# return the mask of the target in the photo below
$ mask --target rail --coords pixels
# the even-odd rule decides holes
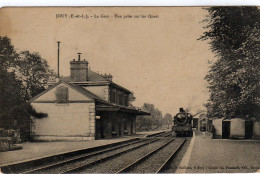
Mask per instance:
[[[133,167],[137,165],[141,162],[146,159],[150,156],[152,155],[161,149],[166,146],[173,141],[174,141],[175,138],[172,138],[172,139],[168,141],[159,147],[149,153],[135,161],[129,165],[122,169],[116,172],[117,173],[125,173],[131,169]]]
[[[118,156],[134,150],[142,147],[146,145],[150,144],[159,140],[160,139],[156,139],[154,140],[147,140],[148,142],[142,144],[132,148],[125,150],[121,152],[110,155],[100,159],[94,161],[87,164],[81,165],[71,169],[61,172],[62,173],[75,173],[86,168],[93,166],[97,164],[108,160],[112,158],[114,158]]]
[[[44,166],[39,167],[31,170],[26,170],[28,171],[21,172],[22,174],[31,173],[41,172],[43,170],[48,170],[52,168],[60,166],[65,165],[78,160],[82,160],[90,157],[102,154],[118,149],[128,146],[145,141],[146,141],[144,138],[143,140],[139,140],[134,142],[132,142],[118,146],[106,149],[92,153],[88,154],[78,157],[77,156],[73,158],[63,161],[62,161],[55,163]]]
[[[160,132],[160,133],[149,135],[149,138],[141,139],[137,138],[121,142],[95,147],[94,148],[82,149],[71,151],[60,153],[31,160],[27,160],[23,161],[0,166],[2,172],[7,173],[18,173],[16,172],[23,173],[35,173],[43,171],[49,170],[56,167],[60,167],[74,162],[74,161],[87,159],[87,158],[100,155],[115,150],[129,146],[139,143],[142,143],[140,147],[144,146],[148,144],[160,140],[158,139],[154,140],[153,138],[163,137],[167,137],[171,135],[170,132]],[[127,151],[123,152],[126,153]]]
[[[182,147],[186,141],[186,137],[177,148],[168,158],[161,166],[156,172],[157,173],[163,173],[164,170],[169,163],[173,158],[174,157],[175,157]]]

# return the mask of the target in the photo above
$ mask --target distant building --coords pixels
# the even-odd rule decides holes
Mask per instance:
[[[70,62],[70,67],[71,73],[70,77],[64,78],[56,83],[49,83],[49,88],[30,100],[31,105],[39,112],[43,112],[48,114],[48,117],[40,119],[34,118],[33,122],[32,131],[36,139],[41,140],[87,140],[116,137],[126,135],[136,134],[136,117],[139,115],[149,115],[151,114],[129,106],[130,95],[133,93],[125,88],[117,84],[112,81],[112,75],[101,75],[92,71],[88,67],[88,63],[85,59],[82,61],[79,56],[78,60],[74,60]]]
[[[204,112],[202,112],[199,114],[195,115],[192,119],[192,127],[197,129],[199,130],[203,130],[203,131],[207,129],[208,121],[207,115],[205,110]]]
[[[202,131],[206,130],[208,131],[212,131],[212,126],[214,126],[214,129],[215,133],[214,138],[219,139],[230,139],[228,138],[237,139],[260,139],[260,122],[256,120],[252,119],[248,119],[234,118],[230,119],[218,118],[208,118],[208,117],[205,110],[203,113],[194,116],[193,119],[193,125],[192,123],[193,128],[197,128],[197,129]]]

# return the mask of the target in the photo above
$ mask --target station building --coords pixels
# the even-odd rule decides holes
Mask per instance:
[[[201,130],[206,129],[208,124],[208,120],[207,116],[206,111],[203,111],[202,113],[195,115],[192,119],[192,127],[198,129],[196,130]]]
[[[239,118],[226,119],[222,118],[212,118],[210,120],[215,129],[215,138],[219,138],[226,139],[230,138],[235,139],[260,139],[260,122],[256,120],[252,119],[250,120],[249,118],[248,120]]]
[[[192,123],[192,127],[202,131],[206,130],[208,131],[212,131],[212,127],[214,126],[215,130],[215,134],[214,138],[219,139],[260,139],[260,122],[255,119],[250,119],[234,118],[230,119],[220,118],[214,117],[216,118],[209,118],[207,115],[206,111],[203,112],[193,117]]]
[[[112,81],[112,75],[101,75],[90,70],[86,60],[80,60],[80,54],[77,60],[73,59],[70,63],[70,77],[61,79],[57,82],[49,83],[49,87],[44,91],[30,100],[30,102],[37,112],[41,112],[49,114],[46,118],[33,118],[32,129],[33,136],[37,140],[90,140],[117,137],[127,135],[131,135],[136,133],[136,117],[139,115],[151,115],[148,113],[130,105],[130,97],[133,93],[131,91],[117,84]]]

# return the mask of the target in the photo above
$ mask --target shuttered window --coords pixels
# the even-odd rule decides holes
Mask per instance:
[[[57,88],[56,89],[56,102],[59,103],[67,103],[68,101],[68,88],[66,87],[61,86]]]

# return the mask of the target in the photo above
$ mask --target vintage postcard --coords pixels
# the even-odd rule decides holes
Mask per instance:
[[[260,8],[251,6],[234,6],[232,7],[5,7],[0,9],[0,168],[2,173],[173,173],[249,173],[260,172],[260,16]]]

